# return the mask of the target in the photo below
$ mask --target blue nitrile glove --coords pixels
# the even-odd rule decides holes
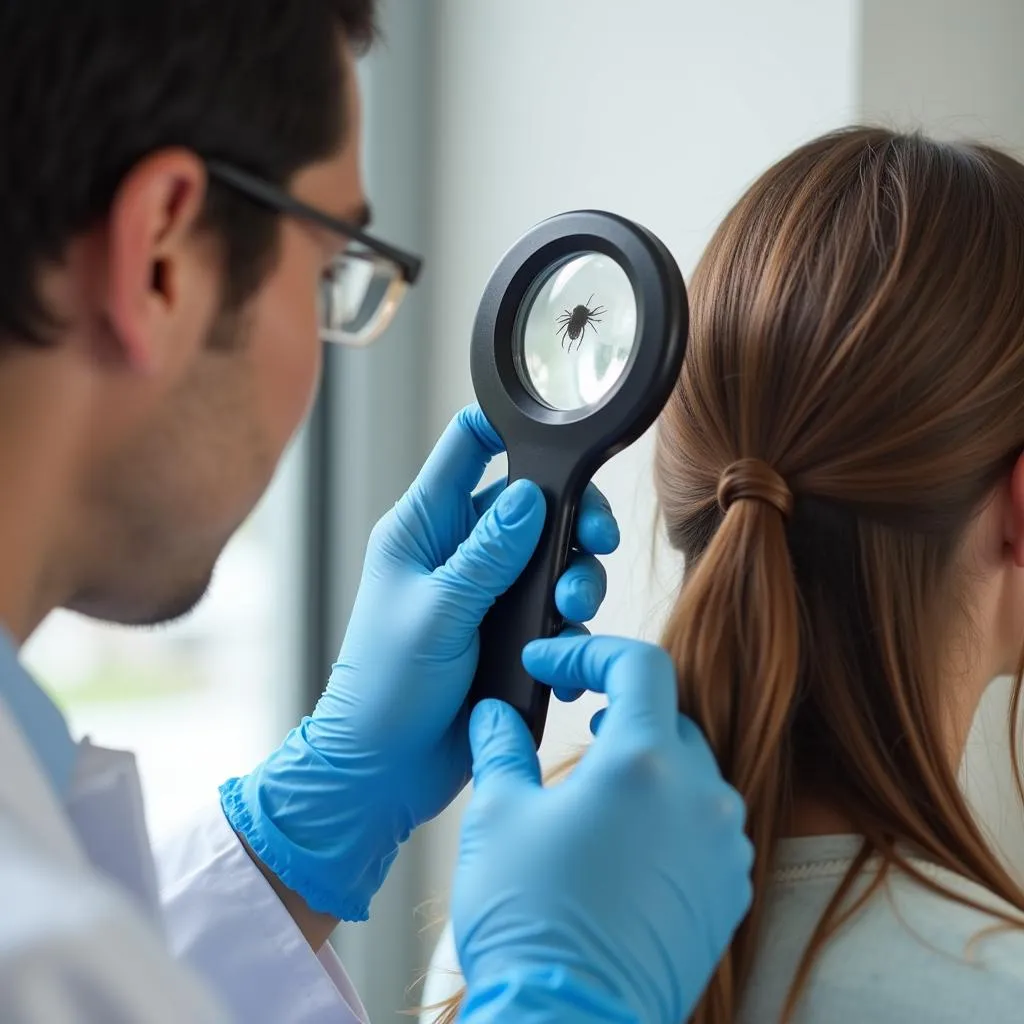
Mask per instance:
[[[544,640],[528,646],[523,661],[531,675],[548,683],[607,692],[610,702],[593,745],[566,781],[545,790],[530,734],[516,712],[500,701],[484,701],[474,710],[469,729],[474,758],[474,794],[464,820],[451,909],[453,932],[468,990],[460,1020],[472,1022],[514,1020],[519,1024],[605,1020],[676,1024],[687,1019],[751,900],[752,847],[744,834],[745,811],[740,797],[722,778],[709,747],[693,722],[677,713],[676,676],[667,653],[651,645],[611,637]]]
[[[314,713],[287,736],[282,746],[245,778],[229,780],[221,789],[222,805],[229,822],[273,873],[315,910],[347,920],[365,920],[370,900],[382,883],[402,841],[418,825],[439,814],[461,790],[470,776],[471,762],[464,705],[477,663],[479,624],[496,597],[506,590],[526,565],[538,541],[545,514],[544,497],[537,486],[521,480],[506,489],[502,482],[473,495],[489,459],[501,450],[501,442],[476,406],[456,416],[408,492],[371,532],[362,579],[340,655]],[[593,555],[577,552],[555,591],[560,614],[577,623],[593,617],[604,596],[605,573]],[[581,505],[577,540],[589,552],[608,553],[618,545],[618,529],[604,497],[591,487]]]

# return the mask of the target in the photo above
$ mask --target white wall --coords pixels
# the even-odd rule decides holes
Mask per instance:
[[[1024,64],[1020,58],[1024,36],[1024,2],[1014,0],[861,0],[860,104],[864,117],[918,127],[945,138],[978,136],[1020,153],[1024,144]]]
[[[920,128],[945,138],[972,137],[990,141],[1024,158],[1024,65],[1019,48],[1024,37],[1024,1],[1012,0],[862,0],[861,51],[859,63],[861,117],[906,128]],[[1024,875],[1024,820],[1012,780],[1008,727],[1008,680],[994,684],[983,702],[970,737],[962,774],[966,790],[978,813],[1011,864]]]
[[[455,410],[473,398],[468,365],[469,333],[479,297],[495,261],[523,231],[550,214],[581,207],[606,208],[633,218],[656,232],[669,245],[687,276],[715,226],[746,185],[773,161],[810,136],[851,120],[855,112],[856,6],[853,0],[728,0],[632,0],[440,0],[434,118],[436,161],[431,169],[433,218],[429,256],[434,374],[427,383],[433,431],[437,433]],[[661,555],[657,577],[651,574],[654,513],[649,436],[608,465],[598,478],[624,526],[622,550],[608,561],[610,593],[595,630],[652,637],[678,567]],[[591,704],[553,710],[542,754],[549,763],[586,738]],[[434,830],[436,892],[442,896],[450,869],[457,807]]]

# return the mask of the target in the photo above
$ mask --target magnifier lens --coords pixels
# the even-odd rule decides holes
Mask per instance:
[[[612,258],[602,253],[588,252],[569,257],[553,265],[525,299],[519,313],[515,335],[515,364],[522,382],[537,400],[558,411],[573,411],[597,405],[612,391],[624,372],[637,337],[637,301],[626,271]]]

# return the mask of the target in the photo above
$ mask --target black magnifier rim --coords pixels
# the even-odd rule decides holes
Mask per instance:
[[[686,343],[688,315],[685,287],[678,266],[663,244],[645,228],[618,215],[598,210],[585,210],[557,215],[532,228],[503,256],[485,288],[474,326],[471,353],[471,370],[475,392],[486,415],[509,449],[510,460],[522,446],[543,448],[552,458],[559,452],[587,463],[587,454],[606,459],[637,439],[651,424],[667,400],[677,380]],[[598,403],[573,410],[558,410],[539,399],[522,379],[516,365],[517,329],[524,302],[535,298],[537,283],[545,281],[555,265],[588,253],[600,253],[614,259],[627,275],[636,301],[636,333],[628,360],[617,381]]]

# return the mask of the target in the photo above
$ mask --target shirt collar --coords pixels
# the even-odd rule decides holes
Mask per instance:
[[[16,647],[7,633],[0,626],[0,697],[6,705],[58,795],[63,798],[68,793],[78,752],[77,745],[72,738],[63,715],[43,689],[32,679],[19,662]]]

